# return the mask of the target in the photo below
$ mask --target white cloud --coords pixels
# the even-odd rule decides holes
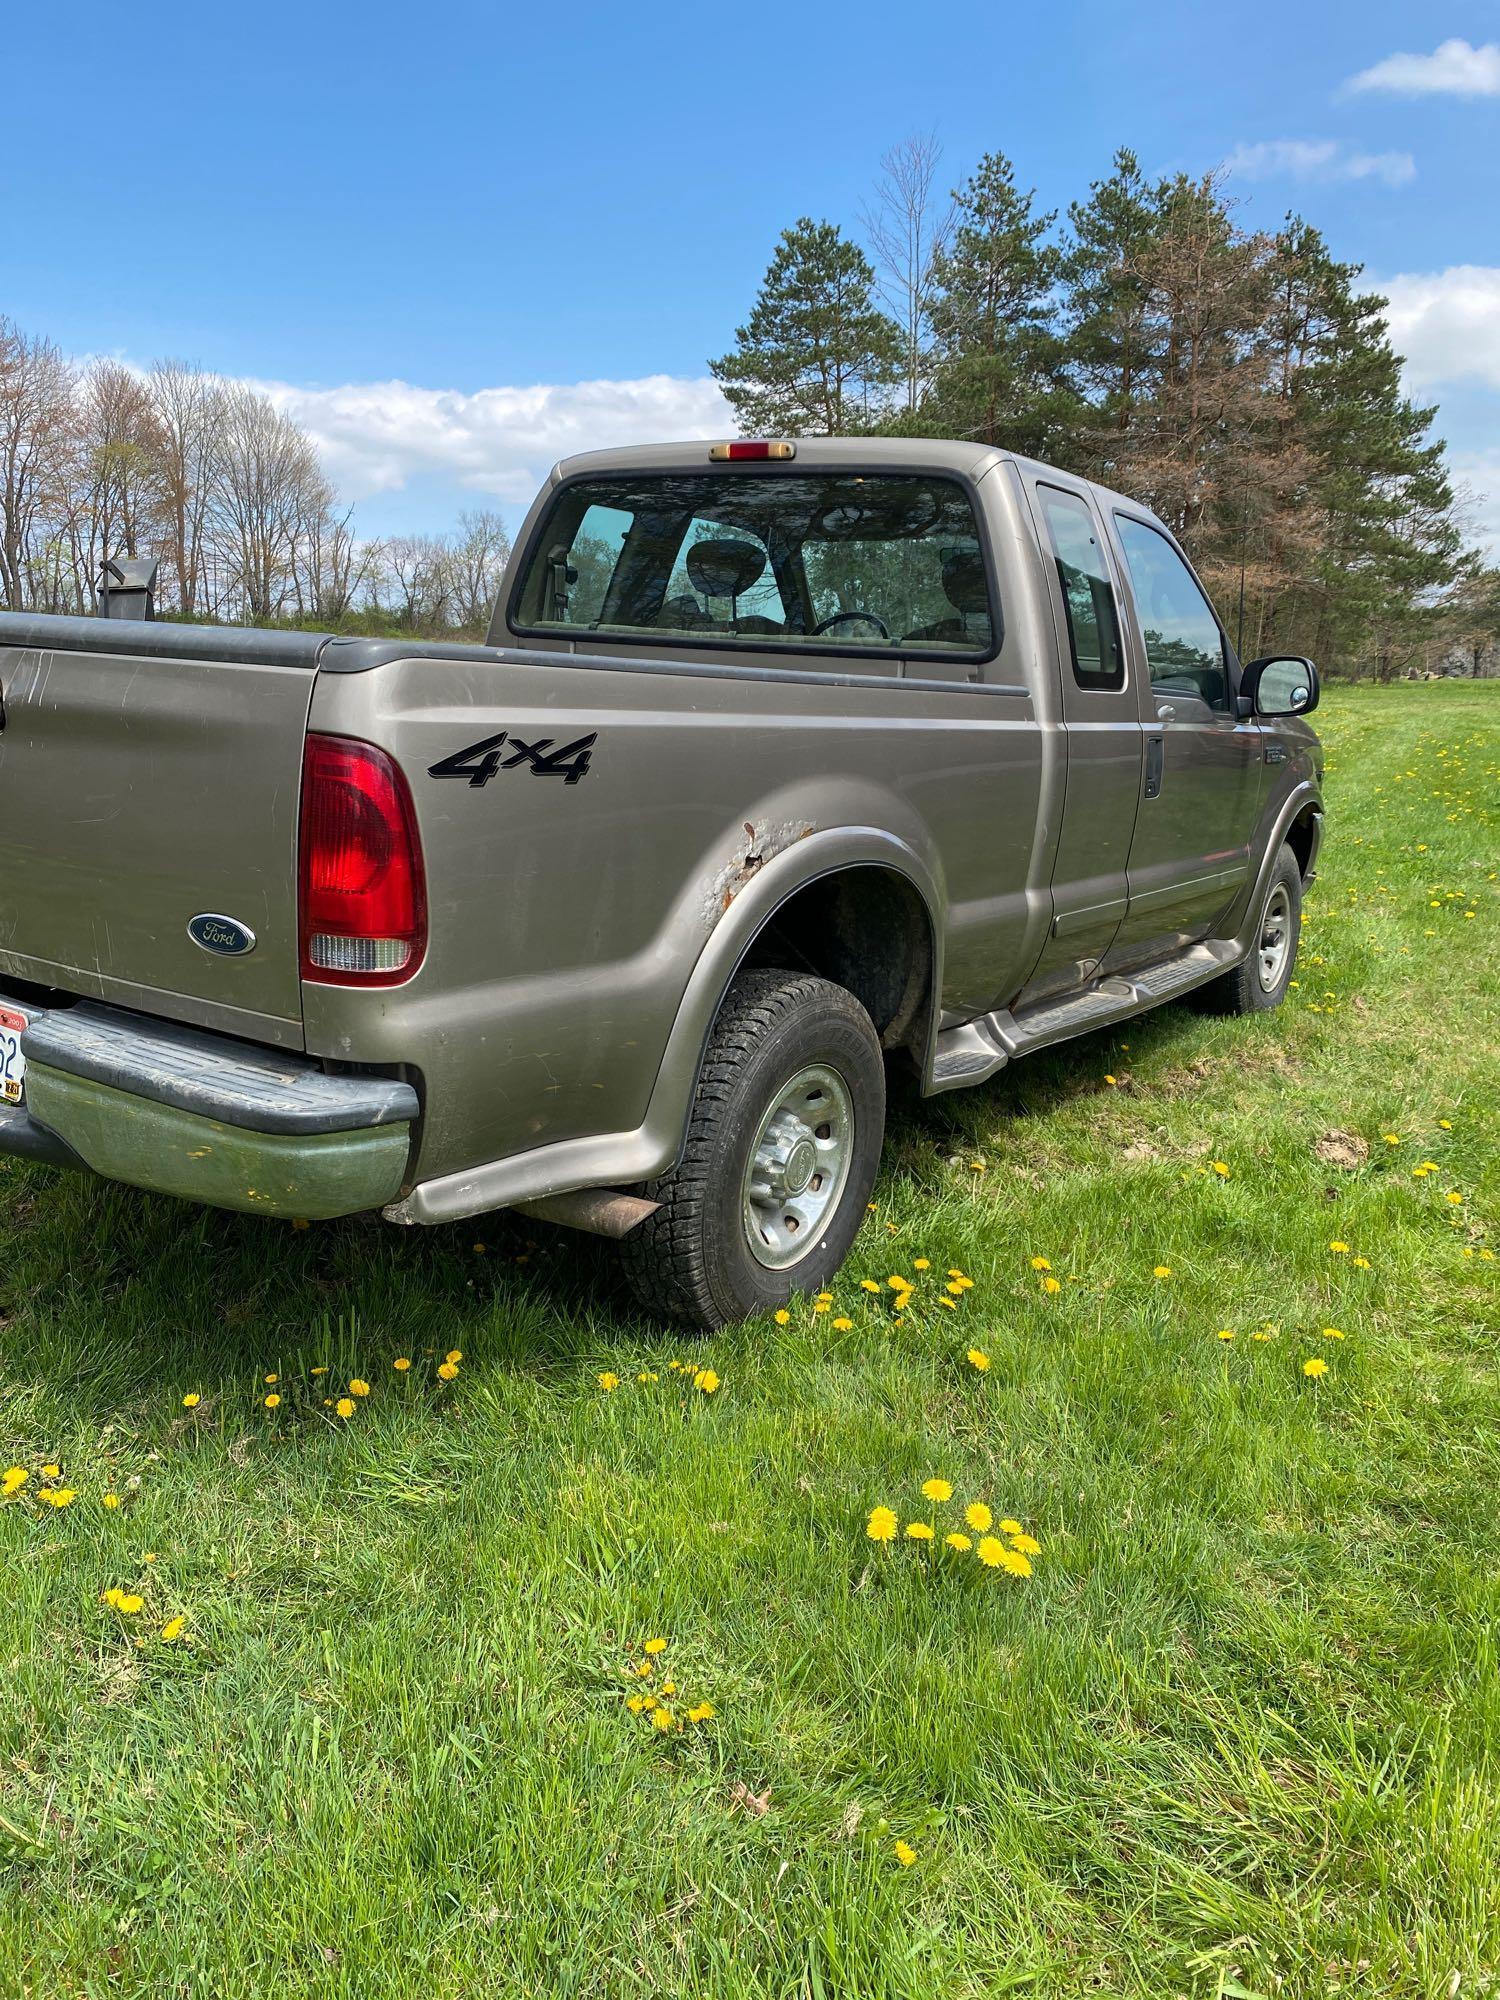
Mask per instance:
[[[1286,177],[1331,181],[1376,179],[1391,187],[1401,186],[1416,177],[1415,161],[1410,153],[1399,151],[1376,153],[1343,150],[1335,140],[1280,139],[1238,145],[1223,163],[1230,172],[1252,180]]]
[[[1395,53],[1348,80],[1346,91],[1385,91],[1408,95],[1450,94],[1465,97],[1500,96],[1500,43],[1489,43],[1476,47],[1459,37],[1443,41],[1432,54]]]
[[[629,443],[678,441],[735,434],[731,412],[714,380],[659,375],[635,379],[483,388],[473,392],[425,388],[397,380],[321,388],[262,381],[253,383],[309,432],[336,487],[351,500],[396,491],[413,478],[431,477],[515,504],[528,503],[555,460],[575,452]]]
[[[1373,281],[1390,301],[1388,315],[1394,346],[1406,359],[1406,376],[1416,388],[1443,383],[1473,382],[1500,391],[1500,266],[1458,265],[1433,273],[1402,274]]]

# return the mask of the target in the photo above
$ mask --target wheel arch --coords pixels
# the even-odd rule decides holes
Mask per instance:
[[[923,1075],[930,1063],[941,989],[941,888],[922,858],[895,836],[874,827],[814,833],[773,859],[733,898],[705,942],[676,1015],[652,1094],[646,1125],[658,1133],[670,1130],[679,1149],[687,1127],[697,1074],[714,1019],[737,973],[749,965],[815,973],[849,989],[871,1015],[884,1048],[906,1047]]]

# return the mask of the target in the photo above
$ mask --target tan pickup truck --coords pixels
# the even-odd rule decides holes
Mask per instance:
[[[864,1216],[882,1147],[886,1061],[905,1058],[929,1093],[979,1083],[1013,1059],[1191,992],[1234,1013],[1279,1003],[1295,963],[1300,905],[1322,830],[1316,671],[1301,657],[1241,663],[1179,546],[1145,507],[1062,472],[979,445],[866,439],[688,445],[587,454],[556,467],[524,525],[483,647],[0,613],[0,1149],[201,1202],[273,1216],[323,1218],[377,1208],[396,1223],[442,1223],[508,1205],[623,1238],[625,1268],[652,1308],[710,1327],[828,1283]]]

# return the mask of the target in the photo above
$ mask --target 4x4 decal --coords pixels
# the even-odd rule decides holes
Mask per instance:
[[[554,749],[554,739],[546,737],[527,742],[505,730],[466,747],[429,767],[428,775],[434,778],[467,779],[471,788],[482,788],[500,771],[526,766],[535,777],[561,777],[567,785],[576,784],[589,772],[591,751],[598,738],[594,731]]]

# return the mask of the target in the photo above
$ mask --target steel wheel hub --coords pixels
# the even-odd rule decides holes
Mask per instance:
[[[1292,930],[1290,898],[1285,887],[1278,883],[1269,897],[1263,913],[1260,942],[1258,950],[1260,983],[1266,992],[1274,991],[1282,976],[1291,946]]]
[[[846,1183],[853,1152],[854,1114],[849,1091],[838,1073],[824,1064],[804,1068],[776,1093],[762,1120],[745,1173],[742,1207],[746,1241],[757,1262],[770,1269],[786,1269],[811,1252],[821,1240],[823,1227],[836,1208]]]

